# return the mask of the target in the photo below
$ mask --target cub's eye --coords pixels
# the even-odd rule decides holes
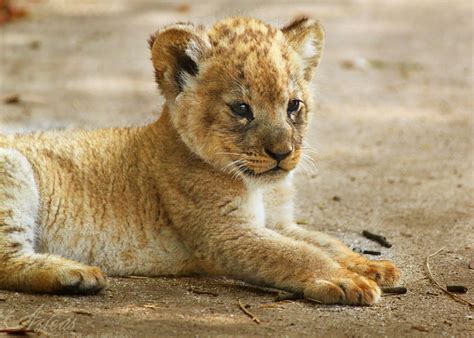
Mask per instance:
[[[288,115],[290,118],[294,118],[296,114],[300,109],[300,105],[301,101],[297,99],[293,99],[288,102],[287,111]]]
[[[252,121],[254,118],[251,108],[248,104],[244,103],[237,103],[229,105],[229,106],[233,113],[237,116],[242,118],[246,118],[248,121]]]

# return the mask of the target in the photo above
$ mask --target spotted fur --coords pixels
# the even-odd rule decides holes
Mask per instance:
[[[0,288],[28,292],[65,293],[95,293],[107,286],[105,273],[114,276],[139,275],[150,276],[200,274],[224,275],[251,282],[303,293],[307,297],[323,302],[360,305],[376,303],[380,295],[380,286],[397,283],[399,272],[391,262],[370,261],[355,253],[332,237],[298,227],[293,220],[293,198],[292,173],[302,157],[304,138],[311,115],[312,100],[308,87],[320,59],[324,37],[322,27],[316,22],[303,17],[280,29],[254,19],[237,17],[223,20],[208,29],[187,22],[163,27],[149,39],[157,85],[166,99],[160,119],[146,127],[118,128],[70,133],[56,132],[0,137]],[[289,112],[290,101],[299,108]]]

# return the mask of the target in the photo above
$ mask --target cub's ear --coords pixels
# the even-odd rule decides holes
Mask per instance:
[[[179,23],[164,27],[151,36],[149,40],[149,44],[151,49],[152,61],[155,72],[156,81],[166,99],[170,100],[174,100],[192,77],[197,75],[199,71],[199,65],[210,49],[210,44],[203,26],[194,26],[192,23]]]
[[[300,57],[302,61],[302,65],[305,79],[309,82],[311,80],[314,70],[318,65],[321,58],[324,40],[324,31],[319,22],[309,19],[306,17],[302,17],[295,20],[285,27],[282,30],[287,40]]]

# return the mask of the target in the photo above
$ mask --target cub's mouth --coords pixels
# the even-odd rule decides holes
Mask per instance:
[[[264,177],[278,176],[286,174],[290,171],[288,170],[283,168],[278,164],[272,168],[263,172],[257,173],[253,170],[247,167],[240,167],[240,171],[244,174],[251,177]]]

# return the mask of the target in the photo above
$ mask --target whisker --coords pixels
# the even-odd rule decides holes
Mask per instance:
[[[301,170],[302,168],[303,173],[310,175],[313,174],[317,172],[317,168],[315,163],[314,162],[314,161],[309,155],[302,153],[300,164]]]
[[[240,153],[228,152],[218,152],[214,154],[219,155],[232,155],[241,156],[241,154]]]
[[[236,167],[237,164],[238,166],[241,161],[239,160],[234,160],[225,165],[222,169],[225,172],[230,171],[227,173],[231,174]]]

